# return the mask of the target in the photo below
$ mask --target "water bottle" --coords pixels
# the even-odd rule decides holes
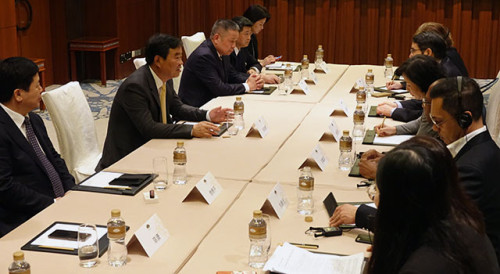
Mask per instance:
[[[304,215],[309,215],[313,213],[314,207],[313,191],[314,189],[314,178],[311,171],[310,167],[306,166],[302,170],[299,178],[299,184],[297,190],[297,195],[298,199],[297,208],[298,213]]]
[[[349,131],[344,129],[343,134],[343,135],[340,140],[339,145],[340,149],[339,164],[339,168],[344,171],[346,171],[350,169],[352,164],[352,139],[349,135]]]
[[[15,274],[13,273],[20,274],[30,274],[30,267],[29,263],[25,261],[24,257],[24,253],[21,251],[16,251],[18,252],[14,252],[13,257],[14,261],[10,264],[9,269],[8,267],[9,274]]]
[[[250,241],[249,258],[249,266],[255,268],[262,268],[266,262],[268,257],[268,251],[266,245],[267,229],[267,225],[263,217],[261,210],[255,210],[253,213],[253,218],[249,224],[249,237]]]
[[[367,86],[367,92],[368,94],[372,94],[373,91],[374,93],[374,75],[372,69],[368,69],[368,71],[366,75],[365,76],[365,82]]]
[[[292,68],[290,63],[287,63],[285,69],[284,75],[285,79],[285,86],[286,86],[288,91],[291,91],[293,87],[293,78],[292,80],[293,73]]]
[[[236,100],[233,105],[234,115],[234,125],[238,130],[239,131],[243,130],[245,126],[244,125],[244,120],[243,116],[244,112],[244,104],[241,97],[239,96],[235,98],[237,99]]]
[[[302,68],[301,74],[301,78],[303,79],[307,79],[309,76],[309,60],[307,55],[303,55],[303,59],[301,61],[301,70]]]
[[[356,101],[358,105],[362,105],[366,103],[366,93],[365,88],[364,86],[360,86],[359,88],[358,86],[358,91],[356,93]]]
[[[315,68],[318,69],[323,62],[324,55],[324,51],[321,44],[320,46],[319,44],[318,48],[315,53]]]
[[[174,184],[181,185],[186,184],[187,180],[187,170],[186,172],[187,156],[186,150],[184,147],[184,142],[182,141],[178,141],[177,143],[177,147],[174,149],[173,154],[174,169],[173,176],[173,180]]]
[[[388,54],[384,61],[385,70],[384,72],[384,76],[387,80],[391,80],[393,76],[393,61],[392,54]]]
[[[353,136],[355,140],[362,140],[362,139],[364,135],[364,127],[365,113],[363,110],[361,105],[357,105],[353,116],[354,127],[353,130]]]
[[[121,213],[119,209],[113,209],[111,212],[111,217],[107,224],[107,228],[108,232],[107,235],[109,240],[108,251],[108,264],[115,267],[119,267],[126,264],[127,256],[127,248],[125,244],[126,228],[124,219],[121,217]]]

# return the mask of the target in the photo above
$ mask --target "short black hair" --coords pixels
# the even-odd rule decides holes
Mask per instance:
[[[28,91],[30,86],[33,81],[34,76],[38,73],[39,69],[37,65],[31,60],[23,57],[11,57],[0,61],[0,103],[4,103],[10,101],[13,95],[15,89],[22,89]]]
[[[260,5],[256,4],[253,5],[249,6],[243,15],[245,17],[252,21],[252,23],[255,23],[260,20],[265,18],[267,23],[271,18],[270,14],[266,8]]]
[[[442,78],[446,77],[445,73],[441,65],[433,57],[424,55],[417,55],[407,59],[399,68],[402,75],[403,73],[425,93],[427,93],[430,85],[435,81]]]
[[[182,45],[182,41],[178,38],[167,34],[159,33],[150,37],[147,43],[145,51],[145,55],[147,64],[150,65],[154,62],[155,55],[161,56],[163,58],[167,57],[170,49],[175,49]]]
[[[429,48],[431,49],[433,53],[435,58],[440,60],[446,57],[446,43],[444,39],[436,33],[430,32],[423,32],[413,36],[412,41],[417,44],[422,52]]]
[[[240,32],[244,30],[242,29],[245,27],[252,27],[253,25],[253,23],[247,18],[243,16],[239,16],[232,18],[232,22],[233,21],[239,26]]]
[[[214,24],[212,28],[210,38],[213,38],[215,34],[219,33],[220,35],[222,31],[225,31],[234,30],[239,32],[241,30],[240,29],[237,23],[231,20],[227,19],[218,19]]]
[[[467,77],[462,77],[461,100],[461,106],[459,106],[458,93],[458,84],[457,77],[449,77],[451,78],[442,79],[437,82],[435,86],[431,89],[430,94],[431,99],[439,98],[443,98],[443,110],[444,110],[454,117],[458,117],[461,112],[471,111],[473,120],[476,121],[482,116],[483,106],[483,96],[476,81]]]

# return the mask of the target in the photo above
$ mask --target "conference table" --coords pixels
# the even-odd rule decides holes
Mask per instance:
[[[346,129],[353,130],[352,118],[332,111],[339,110],[340,98],[352,112],[356,104],[354,94],[349,92],[357,79],[364,77],[367,68],[373,68],[375,75],[375,85],[384,85],[383,66],[353,66],[328,64],[330,71],[326,74],[318,74],[318,85],[309,85],[311,93],[307,95],[299,94],[244,95],[245,113],[245,129],[230,137],[227,132],[218,138],[184,140],[187,156],[188,183],[182,186],[170,184],[166,190],[159,193],[160,199],[158,204],[146,204],[141,193],[134,196],[126,196],[74,191],[69,191],[67,195],[0,239],[0,265],[8,266],[12,259],[10,255],[55,221],[98,224],[105,225],[113,208],[119,208],[130,229],[125,240],[129,241],[136,230],[156,213],[170,234],[170,239],[150,258],[136,244],[129,247],[129,261],[125,267],[114,269],[106,264],[106,254],[101,257],[99,266],[89,270],[79,267],[77,256],[39,252],[25,251],[26,258],[35,273],[110,273],[118,271],[125,273],[213,273],[219,270],[252,270],[248,265],[248,226],[253,210],[261,208],[270,215],[272,243],[270,256],[279,243],[287,241],[319,244],[318,251],[345,255],[365,252],[368,245],[354,242],[356,235],[368,233],[357,228],[336,237],[314,239],[304,233],[309,226],[328,226],[328,215],[322,201],[331,191],[339,202],[370,202],[365,188],[357,189],[356,184],[361,178],[348,177],[347,172],[337,169],[339,145],[327,131],[332,118],[341,130]],[[173,151],[178,140],[172,139],[153,139],[105,170],[107,171],[134,173],[153,173],[153,158],[158,157],[167,157],[170,180],[173,169]],[[318,143],[330,160],[324,171],[312,166],[315,183],[314,197],[315,205],[312,223],[304,222],[304,216],[296,212],[296,187],[299,175],[299,167],[307,160],[307,164],[311,163],[310,154]],[[207,172],[211,172],[224,189],[213,203],[209,204],[202,199],[183,201],[194,186]],[[269,193],[278,182],[283,189],[289,204],[281,219],[267,206],[263,206]],[[217,97],[202,107],[207,110],[218,106],[232,107],[236,96]],[[247,132],[260,117],[267,122],[268,134],[263,137],[253,133],[247,136]],[[357,151],[365,151],[371,147],[386,152],[390,147],[360,145],[359,141],[353,148]],[[381,118],[365,118],[365,127],[369,128],[381,122]],[[377,104],[388,98],[369,98],[367,105]],[[142,192],[154,188],[150,184]]]

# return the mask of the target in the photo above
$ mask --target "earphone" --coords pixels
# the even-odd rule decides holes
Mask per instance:
[[[463,129],[465,129],[469,127],[472,123],[472,117],[469,113],[465,113],[462,106],[462,76],[457,76],[457,84],[458,90],[457,88],[458,95],[457,93],[458,109],[458,113],[456,119],[457,121],[459,126]]]

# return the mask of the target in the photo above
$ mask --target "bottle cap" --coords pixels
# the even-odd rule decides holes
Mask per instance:
[[[362,110],[362,106],[361,105],[357,105],[356,108],[356,110]]]
[[[260,210],[254,210],[253,215],[254,218],[261,218],[262,216],[262,211]]]
[[[18,251],[13,253],[13,257],[15,261],[24,260],[24,253],[22,251]]]
[[[303,59],[307,59],[308,57],[308,55],[303,55]]]
[[[363,86],[359,86],[359,89],[360,91],[365,89],[365,87]]]
[[[180,147],[184,146],[184,142],[182,141],[178,141],[177,144],[178,147]]]
[[[121,213],[120,209],[112,209],[111,212],[111,216],[114,217],[120,217]]]
[[[306,216],[305,217],[305,221],[308,222],[312,222],[313,220],[313,216],[308,215]]]
[[[344,130],[343,133],[343,135],[349,135],[349,130]]]
[[[368,72],[371,73],[373,72],[372,69],[368,69]]]
[[[237,96],[236,99],[238,101],[239,101],[243,98],[241,96]]]
[[[322,47],[321,43],[318,47],[318,48],[322,48]]]
[[[286,65],[287,69],[289,66],[291,69],[291,65],[292,64],[288,63]]]
[[[392,57],[392,54],[387,54],[387,57]]]

